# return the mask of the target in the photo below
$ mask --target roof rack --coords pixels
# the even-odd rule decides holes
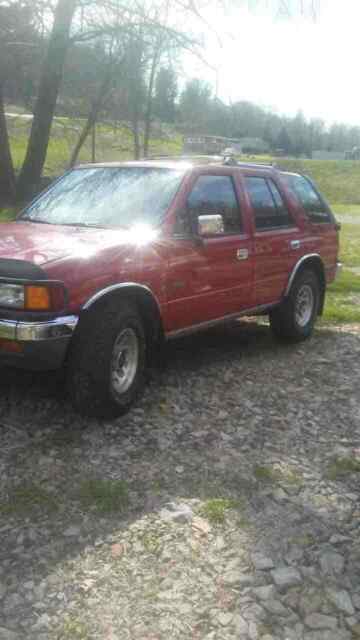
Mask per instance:
[[[190,162],[196,160],[211,163],[221,164],[227,166],[236,166],[244,168],[255,168],[253,167],[275,170],[280,168],[275,163],[269,164],[267,163],[238,161],[234,155],[224,153],[219,155],[203,154],[191,154],[174,156],[168,155],[153,155],[143,159],[144,160],[163,160],[185,162]]]
[[[223,155],[201,154],[185,154],[183,155],[151,155],[146,158],[142,158],[142,160],[159,160],[182,161],[189,161],[198,159],[200,160],[219,161],[219,162],[223,160]]]

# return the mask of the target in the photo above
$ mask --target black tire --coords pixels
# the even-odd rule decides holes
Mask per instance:
[[[300,342],[310,337],[313,331],[316,320],[318,315],[320,303],[320,285],[319,278],[313,270],[309,269],[304,269],[295,279],[289,294],[280,306],[270,312],[270,322],[271,328],[275,336],[280,339],[292,342]],[[302,321],[300,321],[301,310],[299,308],[304,295],[308,297],[308,310],[303,316]]]
[[[146,343],[145,334],[141,318],[135,306],[130,303],[121,302],[124,309],[120,310],[112,305],[91,312],[81,321],[70,352],[67,375],[67,389],[74,406],[82,415],[111,418],[125,414],[139,397],[143,390],[145,383],[146,353]],[[117,389],[112,370],[113,363],[116,359],[114,355],[115,344],[121,345],[126,339],[131,342],[130,352],[137,343],[136,357],[132,366],[131,375],[127,381],[129,386],[121,392]],[[127,349],[123,346],[117,362],[118,366]]]

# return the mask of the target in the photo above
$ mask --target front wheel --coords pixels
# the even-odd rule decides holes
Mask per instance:
[[[145,383],[146,341],[142,322],[136,308],[128,304],[122,311],[110,307],[92,312],[81,327],[73,345],[69,361],[67,387],[74,406],[81,414],[102,417],[116,417],[127,412],[142,392]]]
[[[320,299],[320,286],[319,279],[313,270],[305,269],[296,277],[289,294],[282,304],[270,313],[270,320],[271,328],[276,337],[294,342],[298,342],[306,339],[311,336],[315,324],[319,309]]]

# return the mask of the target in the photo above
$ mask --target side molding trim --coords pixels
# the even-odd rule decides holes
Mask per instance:
[[[204,322],[166,333],[165,336],[166,340],[169,340],[188,335],[220,325],[224,324],[230,321],[235,320],[243,316],[249,316],[259,314],[266,312],[279,304],[280,301],[247,309],[222,317],[212,320]]]

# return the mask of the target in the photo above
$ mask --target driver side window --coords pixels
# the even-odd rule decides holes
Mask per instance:
[[[176,233],[185,233],[187,234],[191,232],[191,218],[196,218],[203,215],[221,215],[223,219],[225,235],[241,233],[242,229],[242,225],[240,209],[231,176],[227,176],[203,175],[198,178],[189,195],[187,201],[186,211],[180,212],[176,226]]]

